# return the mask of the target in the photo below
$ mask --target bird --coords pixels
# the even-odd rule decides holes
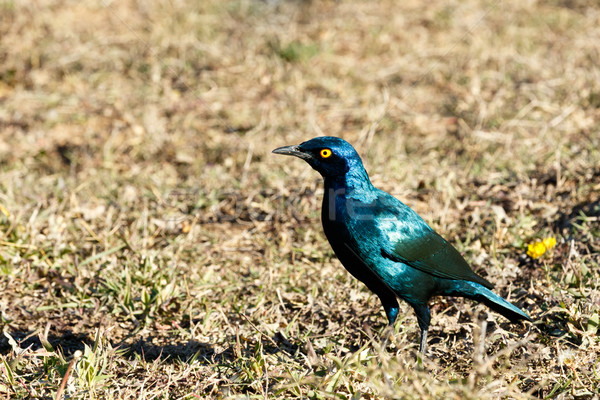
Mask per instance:
[[[428,225],[422,217],[395,197],[373,185],[358,153],[350,143],[338,137],[319,136],[297,145],[280,147],[273,150],[275,154],[294,156],[305,161],[322,176],[324,183],[324,193],[322,201],[321,220],[324,232],[335,254],[349,273],[366,285],[381,300],[388,322],[388,328],[393,328],[399,313],[398,298],[404,301],[414,309],[420,330],[419,355],[425,356],[427,349],[427,340],[431,319],[429,300],[435,296],[454,296],[463,297],[480,302],[512,322],[533,320],[523,311],[492,291],[493,284],[474,272],[458,250]]]

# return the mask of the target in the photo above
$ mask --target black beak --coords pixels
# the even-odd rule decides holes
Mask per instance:
[[[298,145],[294,145],[290,146],[286,146],[277,148],[272,151],[272,153],[278,154],[295,156],[305,160],[312,158],[310,154],[300,151]]]

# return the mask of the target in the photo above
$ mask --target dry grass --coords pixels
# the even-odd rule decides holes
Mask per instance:
[[[592,0],[403,2],[210,0],[202,1],[0,1],[0,284],[1,291],[0,398],[54,398],[75,351],[81,350],[65,387],[65,399],[287,398],[336,399],[420,398],[598,398],[600,375],[598,327],[600,311],[600,150],[600,7]],[[348,275],[333,256],[319,223],[321,189],[319,176],[301,161],[269,155],[275,146],[297,143],[322,133],[344,137],[357,146],[375,183],[410,204],[461,250],[479,271],[537,320],[533,325],[512,326],[499,316],[461,299],[437,299],[432,306],[431,356],[419,370],[414,361],[418,328],[411,310],[404,304],[394,340],[383,350],[379,339],[386,322],[378,300]],[[557,236],[558,247],[535,262],[524,256],[526,244],[545,236]]]

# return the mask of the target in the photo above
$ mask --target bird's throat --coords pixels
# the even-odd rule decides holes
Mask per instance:
[[[334,222],[342,222],[353,215],[358,205],[371,203],[377,198],[377,190],[372,185],[364,168],[357,170],[351,170],[343,176],[335,177],[326,177],[324,181],[324,194],[322,212],[323,222],[327,221]]]

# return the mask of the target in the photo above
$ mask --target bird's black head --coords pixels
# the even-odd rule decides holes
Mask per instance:
[[[362,162],[357,152],[349,143],[342,139],[335,137],[324,136],[314,138],[299,145],[281,147],[274,150],[272,153],[296,156],[304,160],[320,173],[325,178],[332,178],[343,177],[349,170],[355,166],[362,168]]]

